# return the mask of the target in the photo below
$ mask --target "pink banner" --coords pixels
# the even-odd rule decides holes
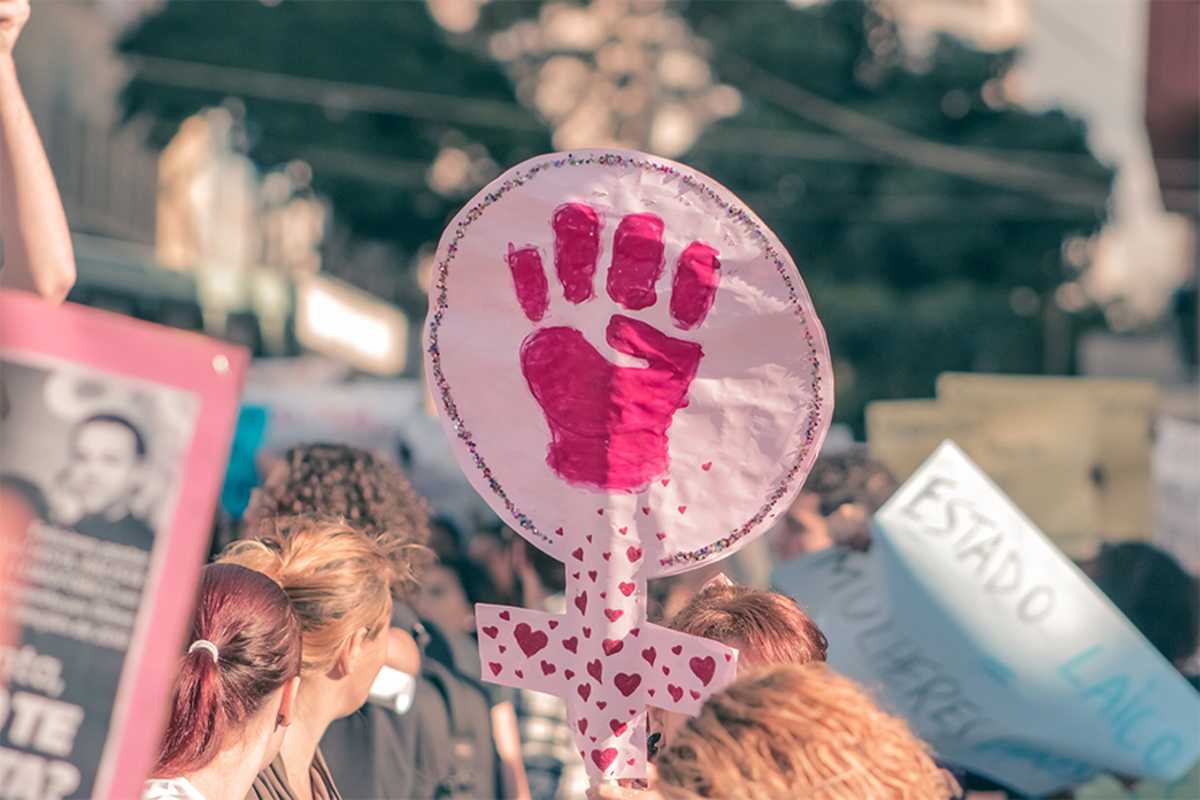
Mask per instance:
[[[0,292],[0,492],[21,498],[36,519],[26,527],[19,567],[0,574],[0,606],[14,635],[0,655],[11,713],[0,721],[0,756],[10,767],[0,771],[0,796],[127,798],[139,796],[157,748],[173,671],[178,661],[210,535],[215,502],[226,463],[247,356],[240,347],[77,305],[52,306],[20,293]]]

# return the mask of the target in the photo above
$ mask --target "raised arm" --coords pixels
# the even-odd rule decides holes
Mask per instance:
[[[33,120],[19,86],[12,50],[30,13],[29,0],[0,0],[0,246],[0,287],[32,291],[53,302],[63,301],[75,282],[75,261],[68,226],[54,179]]]

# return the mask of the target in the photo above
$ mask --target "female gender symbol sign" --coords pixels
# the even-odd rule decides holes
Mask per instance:
[[[512,168],[483,189],[453,220],[440,241],[426,337],[427,371],[453,448],[473,486],[520,535],[567,566],[567,614],[482,605],[476,611],[484,678],[506,685],[565,697],[575,740],[593,779],[644,776],[646,706],[694,714],[707,695],[733,680],[737,651],[708,640],[676,633],[645,621],[646,579],[683,572],[733,553],[767,528],[799,490],[823,441],[832,414],[832,374],[824,334],[793,262],[774,234],[727,189],[683,165],[632,151],[592,150],[538,157]]]

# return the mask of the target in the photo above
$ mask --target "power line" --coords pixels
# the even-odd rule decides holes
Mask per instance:
[[[928,140],[831,101],[776,76],[736,56],[726,56],[730,70],[773,104],[824,128],[867,146],[929,169],[1011,189],[1035,192],[1058,202],[1094,206],[1096,196],[1107,197],[1108,192],[1105,186],[959,147]]]
[[[845,138],[805,132],[737,127],[735,135],[710,137],[702,147],[730,152],[785,153],[801,158],[869,163],[898,159],[918,166],[1012,189],[1034,191],[1055,200],[1094,208],[1107,202],[1108,191],[1103,186],[1015,163],[1012,158],[1062,159],[1065,154],[1041,151],[988,151],[928,141],[811,93],[738,59],[749,86],[768,89],[769,100]],[[288,75],[274,72],[130,54],[125,59],[138,70],[136,79],[159,85],[305,104],[338,111],[380,113],[481,127],[540,132],[546,128],[534,113],[514,103]],[[413,184],[418,165],[411,162],[394,162],[342,151],[325,150],[314,158],[337,163],[341,173],[388,183]],[[371,174],[379,166],[384,174]]]
[[[167,86],[315,105],[333,111],[352,111],[382,113],[473,126],[534,132],[545,130],[545,126],[529,111],[515,104],[479,98],[462,97],[313,78],[191,61],[127,54],[126,59],[137,71],[137,79]]]

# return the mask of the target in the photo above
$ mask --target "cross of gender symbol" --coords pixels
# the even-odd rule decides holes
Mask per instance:
[[[737,651],[706,639],[682,635],[647,621],[647,579],[682,572],[730,554],[764,531],[801,487],[830,422],[832,382],[824,336],[794,265],[777,238],[725,188],[683,165],[628,151],[588,151],[539,157],[513,168],[484,189],[453,221],[441,240],[426,339],[428,373],[455,451],[475,489],[525,538],[566,565],[565,613],[487,605],[476,606],[483,675],[496,683],[563,696],[576,742],[593,779],[644,776],[647,706],[694,715],[707,695],[731,682],[736,672]]]

